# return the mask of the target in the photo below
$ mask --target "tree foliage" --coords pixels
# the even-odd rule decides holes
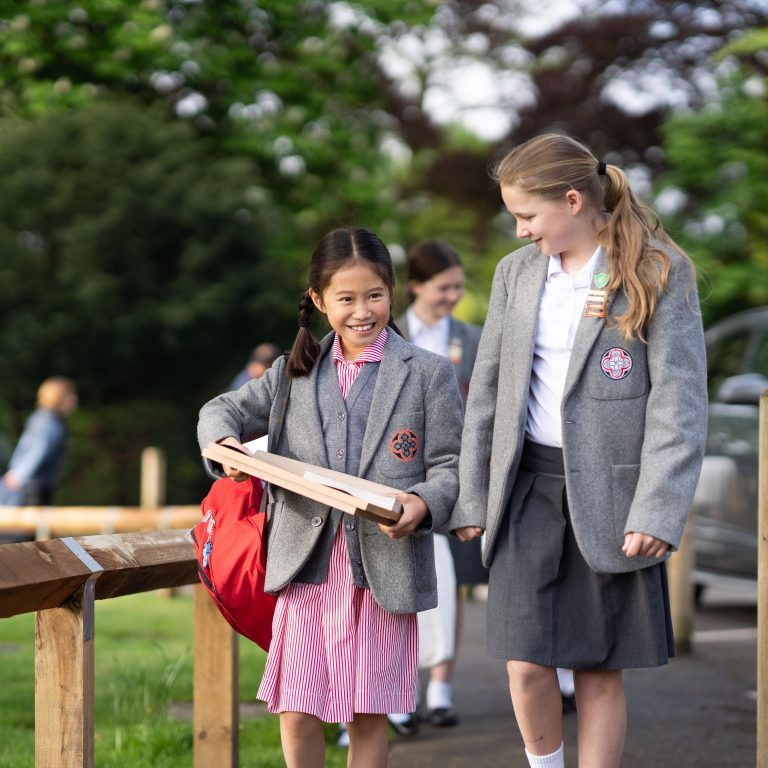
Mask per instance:
[[[664,176],[659,201],[670,206],[670,225],[677,230],[678,238],[700,265],[705,286],[703,308],[706,320],[710,321],[748,307],[768,304],[768,145],[768,82],[763,55],[766,31],[762,29],[722,52],[723,56],[737,54],[742,59],[742,66],[721,84],[718,101],[699,111],[674,116],[664,125],[664,144],[671,171]]]

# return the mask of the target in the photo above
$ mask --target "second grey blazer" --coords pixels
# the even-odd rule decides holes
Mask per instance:
[[[690,270],[679,256],[673,253],[667,293],[660,295],[652,321],[646,330],[647,344],[635,339],[627,343],[603,318],[582,316],[576,333],[561,406],[561,414],[567,495],[574,532],[580,549],[588,564],[598,572],[627,572],[660,562],[654,558],[627,558],[621,549],[625,532],[649,534],[678,547],[699,475],[707,430],[706,360],[702,324],[695,287],[689,293]],[[451,529],[471,525],[486,528],[483,563],[490,568],[494,546],[518,470],[523,446],[538,310],[549,261],[534,244],[507,255],[497,267],[467,403],[460,461],[460,496],[450,524]],[[600,367],[604,357],[617,348],[633,362],[629,374],[614,380]],[[608,298],[609,315],[621,315],[626,309],[626,297],[621,292]],[[607,255],[601,250],[595,273],[608,272]]]
[[[452,366],[447,358],[419,349],[400,338],[390,329],[375,385],[358,473],[360,477],[418,495],[429,505],[432,529],[446,526],[458,494],[458,456],[462,423],[462,403]],[[358,528],[363,567],[375,600],[391,613],[409,613],[428,609],[437,605],[437,596],[432,534],[428,528],[420,535],[391,540],[374,522],[360,518]],[[333,520],[330,507],[276,487],[274,491],[275,502],[270,513],[265,590],[278,593],[295,578],[312,554],[326,525]],[[267,433],[284,362],[281,356],[262,378],[253,380],[239,390],[216,397],[201,409],[197,435],[201,446],[232,436],[244,443]],[[278,454],[324,467],[329,467],[316,396],[318,368],[316,364],[309,375],[293,379],[282,431],[272,450]],[[391,436],[406,428],[415,433],[421,449],[412,460],[402,461],[389,446]],[[332,332],[321,341],[321,357],[328,352],[333,339]]]

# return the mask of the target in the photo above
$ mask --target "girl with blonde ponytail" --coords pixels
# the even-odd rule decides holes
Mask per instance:
[[[460,495],[449,526],[462,541],[485,533],[484,564],[490,568],[487,640],[489,653],[506,661],[515,714],[531,767],[564,767],[561,701],[555,668],[573,668],[579,724],[578,764],[592,768],[616,768],[620,764],[626,727],[626,713],[621,674],[624,668],[662,666],[674,652],[664,560],[679,544],[701,466],[707,426],[706,371],[703,335],[692,262],[662,229],[656,215],[637,200],[622,169],[598,160],[588,148],[566,136],[547,133],[514,148],[493,169],[505,205],[517,221],[517,237],[533,242],[503,258],[497,267],[467,403],[460,461]]]

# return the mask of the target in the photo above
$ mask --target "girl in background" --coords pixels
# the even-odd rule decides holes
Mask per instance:
[[[401,339],[391,316],[394,276],[390,255],[382,241],[367,229],[336,229],[323,238],[311,257],[307,291],[300,304],[298,333],[287,363],[282,357],[260,378],[203,406],[198,431],[201,447],[212,441],[236,447],[268,432],[281,376],[289,376],[291,388],[282,429],[271,450],[279,454],[400,488],[401,520],[388,527],[352,516],[276,487],[270,510],[265,590],[279,594],[273,625],[273,638],[259,695],[280,718],[282,746],[288,768],[321,768],[324,764],[324,722],[347,722],[350,736],[349,766],[378,767],[387,763],[387,712],[415,710],[418,683],[416,613],[437,605],[432,529],[446,524],[457,496],[457,466],[463,407],[452,366],[446,358],[416,348]],[[314,310],[323,314],[333,330],[318,343],[308,328]],[[224,468],[229,477],[244,479],[235,469]]]
[[[396,320],[405,338],[420,347],[448,357],[454,366],[462,397],[466,400],[481,332],[480,328],[452,317],[452,312],[464,294],[465,274],[459,254],[445,242],[429,239],[412,246],[407,253],[406,270],[411,301],[405,314]],[[426,697],[426,720],[436,726],[452,726],[458,723],[458,715],[453,705],[452,680],[461,628],[462,606],[461,586],[487,583],[487,571],[482,565],[479,539],[465,543],[453,537],[435,534],[435,553],[439,599],[437,608],[419,614],[419,667],[430,669]],[[406,715],[395,715],[389,718],[402,718]]]
[[[462,540],[486,533],[484,560],[490,567],[487,638],[489,654],[506,660],[512,701],[530,765],[563,768],[562,709],[555,668],[573,668],[578,715],[578,764],[587,768],[616,768],[620,763],[626,728],[622,669],[663,665],[674,652],[664,560],[679,543],[700,470],[707,428],[705,352],[693,264],[632,192],[623,171],[600,161],[585,147],[567,136],[548,134],[522,144],[501,160],[495,171],[504,203],[517,222],[517,236],[533,243],[503,258],[497,268],[467,405],[460,464],[460,497],[450,525]]]

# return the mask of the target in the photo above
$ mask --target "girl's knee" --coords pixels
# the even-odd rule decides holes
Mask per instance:
[[[614,696],[623,693],[623,679],[621,670],[582,670],[574,672],[574,685],[578,695],[593,698],[605,696]]]
[[[510,686],[522,690],[535,687],[552,682],[555,678],[555,671],[553,668],[529,662],[514,660],[507,661],[507,669]]]
[[[280,715],[280,723],[281,727],[296,733],[300,733],[315,730],[322,727],[321,721],[316,717],[307,713],[297,712],[282,712]]]

